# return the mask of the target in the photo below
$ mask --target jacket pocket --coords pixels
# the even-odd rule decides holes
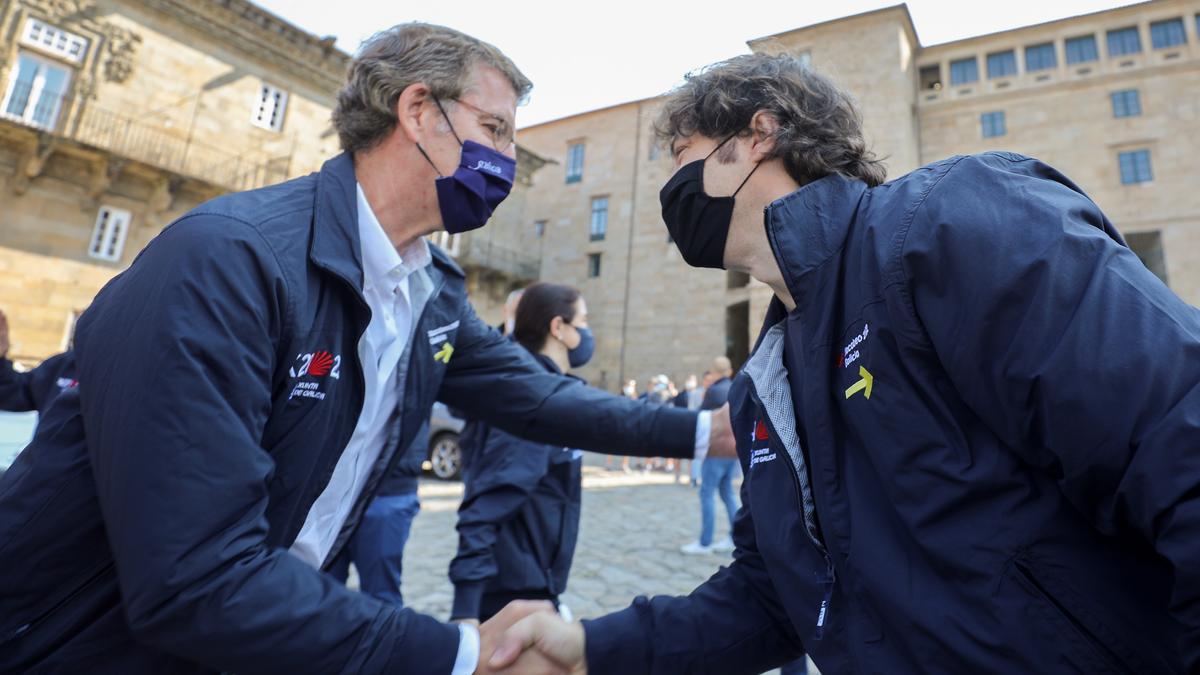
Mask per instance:
[[[40,625],[50,619],[99,582],[110,572],[114,569],[114,563],[109,563],[94,573],[71,591],[55,602],[49,607],[29,620],[20,624],[0,637],[0,645],[28,634]]]
[[[1114,652],[1080,616],[1086,613],[1077,610],[1059,594],[1052,593],[1039,578],[1029,560],[1019,557],[1011,563],[1018,583],[1028,592],[1041,611],[1039,612],[1055,631],[1051,636],[1060,638],[1064,641],[1063,650],[1073,648],[1083,672],[1101,672],[1123,674],[1130,674],[1138,672],[1122,662]]]

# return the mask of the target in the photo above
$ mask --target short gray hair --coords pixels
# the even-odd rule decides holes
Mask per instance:
[[[437,99],[451,101],[461,96],[473,67],[480,63],[496,68],[509,80],[520,101],[533,89],[530,80],[496,47],[458,31],[443,26],[414,22],[398,25],[378,33],[367,40],[349,66],[347,81],[337,95],[332,120],[343,150],[350,153],[368,150],[377,145],[391,133],[397,123],[395,107],[400,94],[409,86],[416,83],[425,83]]]
[[[756,54],[738,56],[715,64],[687,77],[686,82],[670,93],[655,125],[655,131],[660,141],[670,144],[676,138],[697,134],[720,141],[746,133],[755,113],[761,110],[773,115],[780,125],[775,139],[774,157],[780,158],[793,179],[804,184],[835,173],[862,180],[872,186],[882,183],[887,175],[884,166],[867,147],[860,112],[850,96],[827,78],[812,70],[795,56]],[[717,154],[718,161],[726,161],[730,153]]]

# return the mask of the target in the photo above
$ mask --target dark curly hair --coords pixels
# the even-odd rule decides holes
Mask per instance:
[[[669,94],[654,127],[660,143],[669,148],[674,139],[696,135],[722,140],[732,136],[750,134],[748,128],[755,113],[761,110],[772,114],[779,122],[773,157],[781,158],[789,174],[801,185],[834,173],[861,180],[873,187],[886,179],[886,169],[868,148],[863,133],[861,116],[853,100],[828,78],[815,72],[792,55],[749,54],[716,63],[688,76],[683,84]],[[718,152],[718,161],[730,161],[730,154]]]

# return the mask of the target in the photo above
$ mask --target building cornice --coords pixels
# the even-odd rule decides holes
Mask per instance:
[[[141,4],[168,14],[172,19],[186,24],[253,59],[266,61],[305,82],[309,82],[332,95],[343,82],[351,56],[335,47],[333,38],[320,38],[245,0],[140,0]]]

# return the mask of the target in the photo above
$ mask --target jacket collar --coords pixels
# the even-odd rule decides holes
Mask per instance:
[[[363,286],[363,270],[362,249],[358,222],[357,181],[352,156],[345,152],[326,161],[319,172],[314,209],[314,229],[309,251],[309,258],[316,265],[328,270],[341,277],[361,293]],[[426,268],[436,285],[446,276],[465,278],[463,270],[451,257],[438,247],[430,245],[432,264]]]
[[[352,157],[345,152],[326,161],[319,173],[314,208],[314,229],[309,251],[309,258],[315,264],[343,278],[361,293],[363,286],[363,266],[358,222],[357,199],[357,185]]]
[[[811,294],[811,273],[841,249],[867,187],[862,181],[833,174],[807,184],[767,206],[764,215],[768,239],[790,293],[798,308],[804,308]]]

